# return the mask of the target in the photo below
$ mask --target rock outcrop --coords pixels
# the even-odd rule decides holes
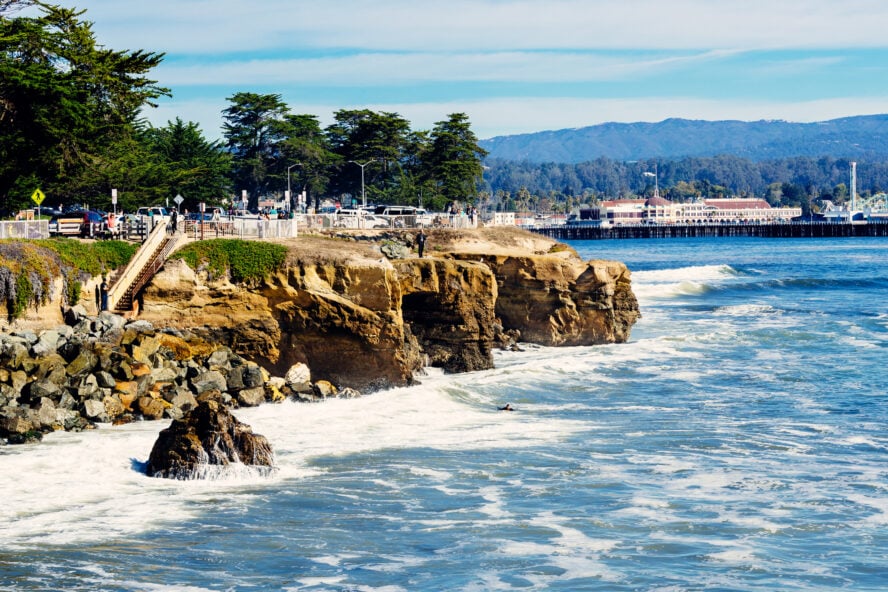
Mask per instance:
[[[249,426],[237,420],[225,406],[216,401],[208,400],[201,403],[180,419],[173,421],[169,427],[161,431],[152,449],[145,471],[150,476],[185,480],[206,478],[214,475],[220,467],[240,464],[263,473],[271,472],[275,466],[272,448],[265,437],[254,433]]]
[[[519,335],[524,341],[550,345],[585,345],[626,341],[639,309],[631,290],[630,275],[624,264],[606,261],[583,262],[573,250],[544,237],[519,230],[502,228],[471,231],[429,231],[427,247],[431,257],[387,260],[381,247],[394,241],[410,248],[412,233],[338,233],[335,238],[301,237],[284,243],[291,249],[285,269],[266,280],[264,285],[248,290],[221,280],[211,281],[178,261],[170,261],[144,291],[140,316],[160,325],[191,329],[204,338],[224,345],[278,374],[295,363],[306,363],[318,378],[365,391],[410,384],[426,364],[454,372],[491,368],[493,348],[509,339],[503,335]]]

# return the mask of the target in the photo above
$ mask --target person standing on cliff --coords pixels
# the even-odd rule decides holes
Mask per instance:
[[[104,275],[100,287],[100,311],[108,311],[108,287],[107,280]]]
[[[422,228],[420,228],[420,231],[416,238],[417,249],[418,251],[418,256],[422,259],[423,255],[426,237]]]

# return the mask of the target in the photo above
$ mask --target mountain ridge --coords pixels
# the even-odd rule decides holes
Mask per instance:
[[[625,161],[655,158],[673,159],[689,157],[707,157],[729,154],[757,161],[800,156],[871,159],[888,159],[888,113],[845,117],[818,122],[800,123],[783,120],[705,120],[670,118],[659,122],[607,123],[590,126],[495,137],[479,141],[479,145],[488,151],[490,157],[513,161],[579,163],[602,157]]]

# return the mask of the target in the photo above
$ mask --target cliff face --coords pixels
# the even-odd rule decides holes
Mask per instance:
[[[637,300],[631,290],[630,272],[622,263],[607,261],[582,262],[576,257],[552,255],[510,256],[497,255],[459,254],[460,258],[483,261],[493,272],[497,281],[499,292],[495,310],[506,330],[513,329],[519,331],[524,341],[553,346],[568,346],[623,342],[628,340],[631,327],[639,316]]]
[[[317,378],[367,391],[410,383],[423,366],[434,365],[455,373],[492,367],[492,350],[504,330],[518,330],[523,340],[548,345],[584,345],[626,341],[639,309],[631,291],[629,272],[621,263],[599,261],[583,262],[571,251],[545,253],[555,242],[521,233],[522,245],[497,243],[497,249],[474,235],[459,248],[445,242],[454,238],[430,233],[430,242],[437,251],[433,257],[386,260],[373,243],[358,245],[328,239],[301,237],[292,242],[286,269],[267,279],[263,286],[248,290],[224,281],[211,283],[179,261],[170,261],[144,291],[140,317],[156,324],[190,329],[202,337],[220,343],[280,374],[296,362],[306,363]]]

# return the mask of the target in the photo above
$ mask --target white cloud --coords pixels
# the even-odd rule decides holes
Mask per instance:
[[[454,0],[447,2],[407,0],[347,0],[327,1],[257,0],[249,3],[239,0],[80,0],[77,5],[88,10],[86,17],[97,22],[98,37],[113,48],[138,48],[188,54],[209,54],[301,48],[353,48],[361,50],[424,51],[546,49],[691,49],[722,48],[739,49],[792,48],[885,47],[884,23],[888,21],[888,4],[880,0],[674,0]]]
[[[440,53],[380,53],[306,59],[276,59],[237,61],[192,65],[168,64],[159,66],[155,72],[161,83],[181,87],[223,84],[230,85],[283,84],[322,84],[330,86],[348,86],[394,84],[398,85],[431,82],[512,82],[536,83],[549,82],[567,83],[624,79],[655,71],[661,73],[668,69],[687,67],[730,56],[736,52],[709,51],[683,55],[656,57],[648,55],[615,57],[610,55],[550,52]]]

